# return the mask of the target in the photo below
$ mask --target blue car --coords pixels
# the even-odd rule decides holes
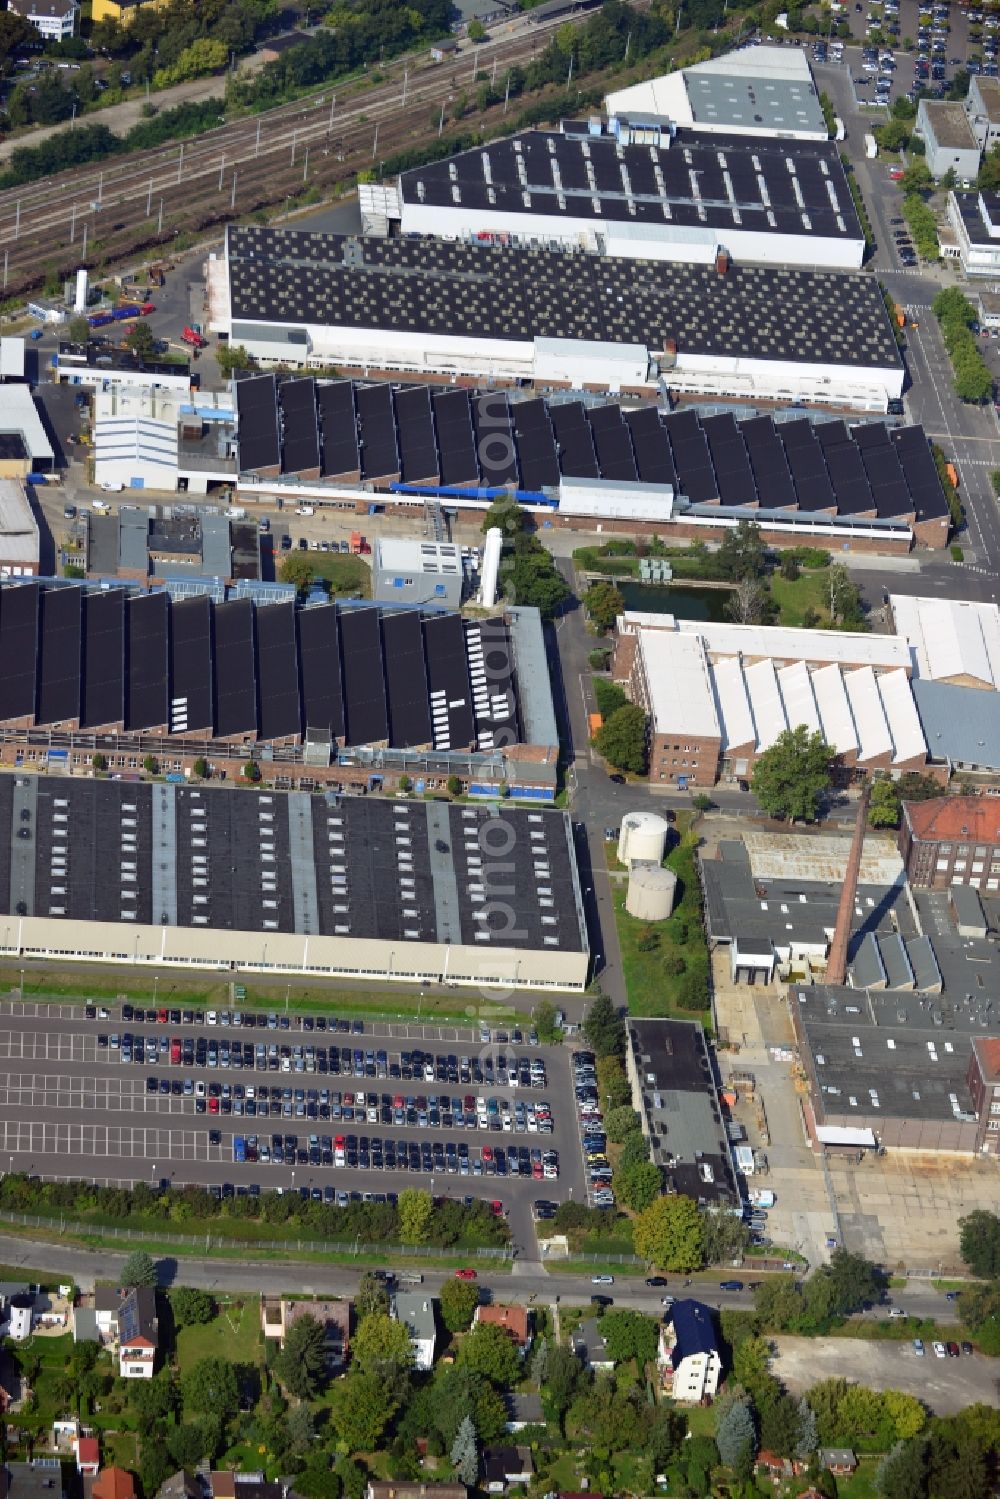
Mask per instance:
[[[233,1145],[234,1153],[234,1162],[243,1164],[246,1160],[246,1145],[244,1137],[238,1135],[234,1137]]]

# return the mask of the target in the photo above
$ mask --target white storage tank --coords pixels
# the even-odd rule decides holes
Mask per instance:
[[[86,268],[79,268],[76,274],[76,286],[74,306],[74,312],[83,313],[87,310],[89,295],[89,280]]]
[[[632,863],[626,898],[626,910],[636,919],[648,922],[665,920],[671,915],[675,902],[677,878],[673,871],[656,862],[639,862]]]
[[[618,858],[621,863],[630,865],[637,861],[661,863],[664,855],[670,825],[662,816],[648,811],[641,811],[629,814],[623,819],[618,840]]]

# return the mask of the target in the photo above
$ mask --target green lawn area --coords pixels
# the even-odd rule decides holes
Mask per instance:
[[[613,881],[612,892],[630,1013],[634,1015],[708,1020],[708,956],[701,916],[701,900],[695,860],[695,842],[686,819],[678,819],[679,840],[665,862],[678,876],[678,902],[672,915],[666,922],[651,924],[635,919],[625,910],[626,882]],[[700,983],[704,1008],[692,1011],[682,1008],[678,1001],[682,987]],[[644,950],[649,940],[655,939],[655,946]],[[680,972],[673,971],[679,960],[683,966]]]
[[[331,593],[371,598],[372,570],[360,555],[324,553],[309,553],[314,576],[329,581]]]
[[[685,1406],[684,1411],[690,1433],[694,1436],[702,1435],[714,1437],[716,1423],[714,1410],[710,1407],[692,1406]]]
[[[821,626],[829,626],[829,570],[825,568],[816,570],[802,569],[799,578],[791,582],[782,577],[780,571],[775,571],[770,580],[770,594],[779,611],[778,622],[786,626],[801,626],[807,609],[812,609],[820,616]]]
[[[217,1356],[234,1363],[262,1365],[264,1360],[264,1345],[259,1337],[260,1325],[259,1302],[253,1297],[241,1302],[222,1303],[219,1315],[210,1323],[182,1328],[177,1335],[177,1359],[182,1376],[201,1358]]]

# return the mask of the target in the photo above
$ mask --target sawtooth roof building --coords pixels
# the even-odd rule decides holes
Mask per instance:
[[[370,975],[413,982],[487,983],[572,990],[587,984],[589,953],[571,825],[566,814],[467,806],[449,802],[315,794],[32,776],[0,776],[0,841],[9,852],[0,867],[0,948],[10,956],[269,972]]]
[[[432,499],[456,508],[485,509],[498,491],[512,491],[520,504],[560,526],[639,529],[687,528],[683,534],[712,534],[748,515],[771,539],[788,544],[809,538],[906,551],[913,542],[943,548],[948,536],[949,509],[923,428],[892,427],[878,420],[852,425],[826,413],[743,416],[624,404],[583,395],[548,400],[499,389],[477,394],[464,388],[259,375],[239,379],[235,386],[241,495],[249,499],[272,493],[297,502],[368,505],[373,490],[395,506],[413,509]]]
[[[824,271],[741,266],[725,270],[642,259],[624,261],[581,251],[452,241],[435,237],[368,239],[230,224],[223,258],[209,265],[210,324],[266,364],[335,366],[356,375],[413,374],[643,395],[670,389],[693,394],[882,411],[902,394],[903,366],[879,287],[871,279]]]
[[[846,632],[748,626],[678,620],[674,616],[628,612],[618,620],[612,675],[645,710],[650,718],[650,778],[659,784],[714,785],[718,779],[739,780],[751,775],[755,756],[770,747],[784,730],[802,725],[824,736],[845,772],[926,770],[930,757],[909,681],[910,657],[903,639]]]
[[[23,582],[0,589],[0,762],[87,764],[97,749],[134,769],[148,753],[163,760],[165,770],[188,768],[195,757],[238,769],[250,756],[270,779],[382,783],[384,775],[435,773],[445,779],[453,772],[485,793],[507,778],[516,793],[546,799],[554,794],[558,739],[538,611],[510,608],[504,616],[472,621],[444,611],[323,603],[300,609],[294,602],[259,604],[247,596],[219,603],[203,593],[177,599],[168,593]]]
[[[836,145],[826,140],[780,140],[676,131],[644,120],[605,128],[600,121],[564,121],[558,131],[530,131],[403,172],[394,187],[374,189],[369,217],[398,225],[401,233],[486,240],[512,237],[520,242],[582,244],[615,257],[712,264],[722,252],[738,262],[848,269],[861,267],[866,244]],[[359,188],[364,223],[366,218],[366,187]]]
[[[913,656],[915,674],[924,680],[987,690],[1000,689],[1000,608],[995,604],[953,599],[892,594],[889,602],[896,633],[905,639]]]

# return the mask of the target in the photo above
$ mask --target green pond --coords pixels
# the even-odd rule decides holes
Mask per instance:
[[[669,613],[683,619],[723,622],[727,619],[725,606],[730,594],[729,589],[671,584],[645,584],[621,581],[618,585],[628,610]]]

